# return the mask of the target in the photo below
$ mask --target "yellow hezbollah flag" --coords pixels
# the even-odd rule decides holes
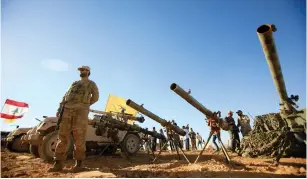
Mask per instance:
[[[136,116],[138,112],[132,108],[126,105],[126,100],[123,98],[110,94],[109,93],[109,97],[106,105],[105,112],[121,112],[123,108],[124,110],[125,108],[125,113],[130,114],[133,116]],[[133,121],[129,120],[128,121],[129,124],[133,123]]]

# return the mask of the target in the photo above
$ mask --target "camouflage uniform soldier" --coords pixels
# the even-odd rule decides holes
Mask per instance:
[[[72,133],[74,141],[74,158],[76,162],[74,168],[73,166],[73,171],[79,171],[83,169],[82,162],[85,158],[85,153],[86,149],[85,142],[86,132],[87,134],[88,121],[89,107],[93,104],[97,102],[99,98],[99,92],[97,87],[95,83],[87,78],[90,76],[90,67],[86,66],[78,67],[80,74],[81,80],[74,82],[64,96],[61,103],[56,116],[59,117],[61,107],[65,104],[61,122],[59,126],[58,139],[59,139],[56,148],[54,156],[55,163],[54,163],[53,167],[49,168],[49,172],[61,171],[63,168],[63,163],[66,159],[66,154],[69,148],[70,140],[70,134]]]
[[[239,117],[238,120],[238,127],[241,127],[241,132],[243,137],[247,136],[251,130],[250,121],[249,117],[247,115],[243,115],[243,112],[240,110],[239,110],[235,113],[237,113]]]
[[[239,131],[238,127],[235,125],[235,121],[233,117],[233,113],[234,112],[230,111],[229,110],[227,118],[226,116],[225,118],[226,122],[230,125],[229,133],[231,141],[231,148],[232,152],[236,152],[236,149],[239,149],[240,144]]]
[[[195,150],[197,150],[196,143],[196,133],[194,132],[192,128],[190,128],[190,133],[189,134],[191,141],[192,146],[191,147],[192,151]]]

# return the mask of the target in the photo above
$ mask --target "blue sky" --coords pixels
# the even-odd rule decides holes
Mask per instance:
[[[7,0],[2,2],[1,55],[2,69],[1,106],[7,98],[27,102],[31,108],[25,117],[15,122],[22,127],[29,127],[37,124],[35,117],[40,118],[44,115],[52,116],[56,113],[60,100],[71,83],[80,78],[76,68],[81,65],[89,65],[92,70],[91,79],[96,82],[100,92],[100,100],[91,107],[98,110],[104,110],[109,93],[135,101],[165,119],[175,119],[180,126],[188,124],[207,139],[208,128],[204,120],[205,116],[169,89],[169,85],[175,82],[185,89],[191,89],[194,98],[213,111],[220,110],[224,117],[228,110],[241,110],[254,116],[279,110],[279,99],[256,32],[257,27],[265,23],[275,24],[278,30],[274,35],[288,93],[300,95],[299,107],[306,107],[306,7],[305,0],[239,0],[167,1],[135,1],[61,0]],[[148,118],[142,126],[160,128],[159,124]],[[2,122],[2,130],[11,130],[15,127]],[[223,140],[228,140],[228,132],[222,132]]]

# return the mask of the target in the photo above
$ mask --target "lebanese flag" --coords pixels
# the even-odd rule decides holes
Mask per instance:
[[[3,118],[7,120],[8,121],[12,121],[16,119],[22,118],[27,111],[28,113],[28,108],[29,108],[27,103],[15,101],[16,100],[7,99],[5,103],[1,112],[1,118]]]

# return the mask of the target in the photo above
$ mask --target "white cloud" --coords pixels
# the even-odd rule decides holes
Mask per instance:
[[[48,60],[43,60],[41,63],[42,66],[48,69],[56,71],[68,71],[69,67],[69,64],[62,60],[58,59],[46,59]]]

